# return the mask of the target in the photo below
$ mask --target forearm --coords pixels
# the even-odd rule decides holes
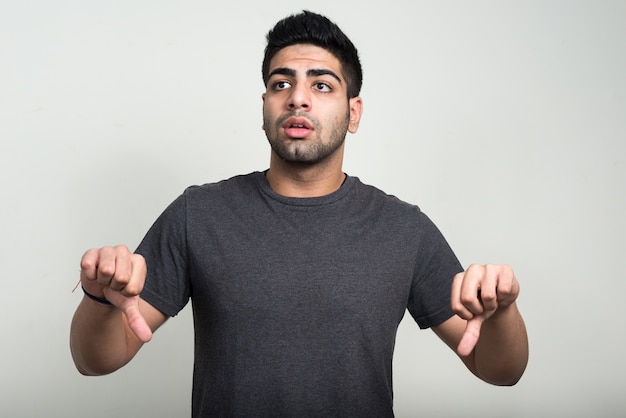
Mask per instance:
[[[111,373],[126,364],[132,357],[129,341],[130,336],[126,320],[121,310],[109,305],[104,305],[84,297],[74,315],[71,326],[70,335],[70,346],[73,359],[78,370],[84,375],[101,375]]]
[[[495,314],[485,321],[482,327],[480,338],[475,348],[474,355],[475,370],[479,377],[488,382],[497,385],[513,385],[520,379],[526,367],[528,359],[528,343],[525,325],[515,303],[505,308],[498,309]]]

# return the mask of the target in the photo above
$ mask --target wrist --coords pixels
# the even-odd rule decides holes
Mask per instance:
[[[494,324],[498,324],[501,322],[506,323],[512,318],[516,317],[519,312],[516,305],[515,301],[510,304],[505,306],[499,306],[495,312],[489,317],[487,321]]]
[[[101,305],[109,306],[113,306],[113,304],[109,301],[107,299],[96,296],[86,291],[86,289],[81,284],[81,287],[85,296],[95,302]]]

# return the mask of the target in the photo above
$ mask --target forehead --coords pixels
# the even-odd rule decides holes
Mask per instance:
[[[314,68],[319,69],[323,68],[331,70],[338,74],[341,74],[341,65],[338,59],[331,53],[325,49],[314,45],[306,44],[294,44],[286,47],[277,52],[271,60],[269,68],[270,73],[277,68],[292,68],[296,70],[301,69],[305,70]]]

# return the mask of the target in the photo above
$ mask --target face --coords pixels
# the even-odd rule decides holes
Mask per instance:
[[[322,161],[336,154],[343,146],[346,132],[356,133],[361,113],[361,98],[348,99],[346,81],[341,74],[341,65],[338,59],[323,48],[306,44],[297,44],[282,49],[271,59],[267,89],[263,97],[263,128],[274,153],[286,162],[314,164]]]

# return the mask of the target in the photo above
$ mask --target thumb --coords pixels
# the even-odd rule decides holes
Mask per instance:
[[[485,319],[484,315],[476,315],[471,319],[467,321],[466,328],[457,348],[457,353],[461,356],[465,357],[471,354],[477,343],[479,339],[481,327]]]
[[[152,331],[140,311],[138,303],[139,299],[138,297],[134,297],[125,304],[122,308],[123,314],[126,316],[129,327],[141,342],[145,343],[150,341],[152,337]]]

